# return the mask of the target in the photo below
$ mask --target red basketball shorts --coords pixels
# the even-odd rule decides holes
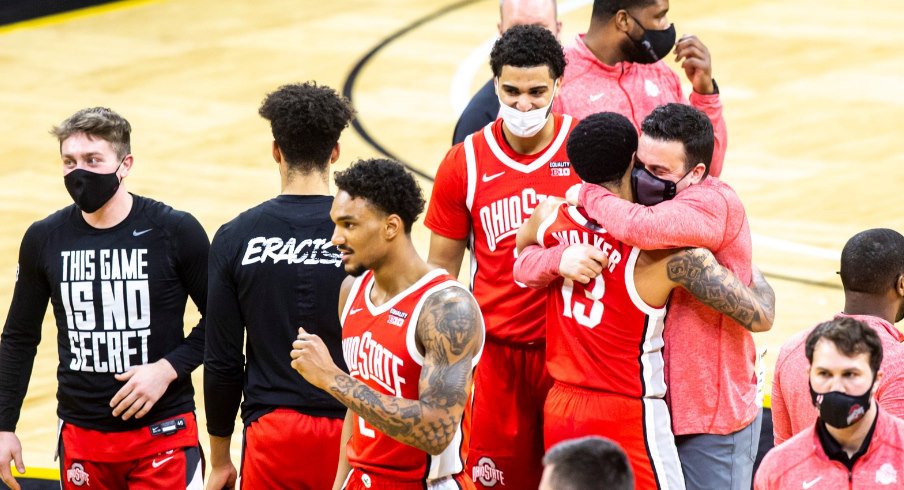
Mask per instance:
[[[241,474],[241,488],[245,490],[270,489],[315,490],[331,488],[335,479],[338,463],[343,419],[305,415],[291,409],[277,409],[252,422],[245,430]]]
[[[61,488],[65,490],[108,490],[203,489],[203,461],[198,443],[196,421],[193,413],[186,413],[181,415],[153,423],[146,427],[124,432],[106,432],[78,427],[68,423],[63,423],[59,445]]]
[[[542,418],[545,399],[552,382],[545,365],[545,346],[523,347],[504,345],[487,340],[475,374],[471,432],[466,472],[477,488],[538,489],[542,473],[542,459],[544,452],[542,436]]]
[[[557,382],[549,392],[544,411],[544,436],[547,448],[564,440],[591,435],[603,436],[615,442],[625,450],[633,470],[636,489],[684,488],[684,480],[671,427],[671,420],[665,401],[660,399],[640,399],[600,392],[591,391]]]

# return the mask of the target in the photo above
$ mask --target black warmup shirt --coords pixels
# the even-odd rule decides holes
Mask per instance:
[[[203,361],[204,319],[185,337],[183,331],[183,319],[188,295],[204,314],[206,303],[208,237],[195,217],[153,200],[133,195],[133,207],[125,220],[111,229],[96,229],[87,224],[74,204],[32,224],[25,234],[20,249],[18,273],[13,298],[0,343],[0,431],[15,431],[41,337],[41,325],[50,299],[58,330],[58,415],[62,420],[84,428],[112,432],[136,429],[165,418],[195,409],[190,372]],[[111,399],[125,383],[115,380],[114,374],[127,371],[131,367],[154,362],[165,357],[179,375],[145,417],[126,421],[112,416]]]
[[[233,431],[235,417],[244,391],[242,418],[245,426],[276,408],[290,408],[309,415],[344,418],[346,408],[328,394],[310,385],[291,366],[290,352],[300,326],[321,337],[329,349],[335,363],[345,370],[341,347],[341,329],[337,311],[340,286],[346,276],[337,249],[330,243],[334,227],[329,217],[333,197],[282,195],[252,208],[221,227],[213,239],[209,267],[209,290],[207,338],[204,377],[205,404],[209,433],[215,436],[229,436]],[[247,364],[242,355],[244,333],[247,329]]]

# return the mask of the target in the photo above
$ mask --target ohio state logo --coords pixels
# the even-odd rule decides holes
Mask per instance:
[[[66,479],[74,485],[77,486],[89,485],[89,474],[85,472],[82,464],[78,463],[73,463],[71,467],[66,472]]]
[[[486,487],[493,487],[499,484],[505,486],[503,471],[497,469],[495,462],[490,457],[481,457],[472,469],[472,482],[479,482]]]

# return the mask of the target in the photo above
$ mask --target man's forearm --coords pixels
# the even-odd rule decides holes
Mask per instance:
[[[428,406],[419,400],[413,400],[382,394],[344,373],[337,373],[327,390],[338,400],[375,428],[398,441],[435,455],[441,453],[451,441],[461,417],[460,409],[456,415],[455,410],[438,409]]]
[[[562,256],[567,245],[562,245],[548,249],[543,248],[537,245],[531,245],[522,250],[514,265],[514,279],[519,282],[535,289],[543,289],[559,277],[559,266]]]
[[[211,465],[215,467],[225,465],[231,463],[231,452],[230,454],[231,437],[227,436],[225,437],[210,435],[210,457]]]

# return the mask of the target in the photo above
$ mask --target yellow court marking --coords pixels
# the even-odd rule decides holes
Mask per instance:
[[[48,480],[59,481],[61,477],[59,469],[37,468],[27,466],[25,474],[19,473],[14,465],[12,468],[12,475],[15,477],[27,477],[31,479]]]
[[[64,23],[74,19],[92,16],[118,10],[135,7],[141,5],[159,2],[161,0],[121,0],[103,4],[50,15],[28,20],[18,22],[0,27],[0,35],[15,31],[42,27]]]

